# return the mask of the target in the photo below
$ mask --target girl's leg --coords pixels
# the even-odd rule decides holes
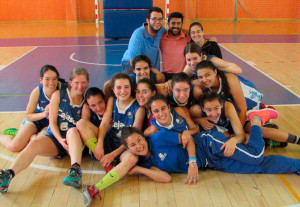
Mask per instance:
[[[12,164],[8,170],[2,171],[1,170],[2,174],[0,176],[0,192],[4,194],[7,190],[9,183],[14,176],[15,175],[19,173],[28,167],[32,162],[37,155],[46,156],[56,156],[58,155],[58,151],[55,145],[48,136],[42,136],[41,137],[37,137],[37,138],[30,141],[26,148],[19,153],[16,159]]]
[[[14,137],[10,135],[0,135],[0,144],[9,150],[13,152],[18,152],[24,149],[30,140],[30,139],[32,135],[37,133],[37,129],[35,125],[31,124],[23,124],[18,131],[17,135]]]
[[[81,138],[83,141],[87,146],[90,150],[94,151],[95,147],[96,147],[98,131],[100,129],[95,126],[95,125],[88,121],[83,119],[82,119],[78,121],[76,127],[78,130],[80,134]]]
[[[107,174],[97,183],[94,185],[89,186],[85,186],[83,189],[84,202],[85,206],[86,206],[90,205],[94,196],[98,194],[102,190],[113,184],[125,176],[128,172],[137,162],[138,161],[138,157],[127,150],[121,154],[120,161],[122,161]]]

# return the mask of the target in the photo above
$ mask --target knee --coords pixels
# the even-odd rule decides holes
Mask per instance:
[[[135,165],[136,165],[136,164],[138,161],[138,156],[137,156],[133,154],[129,154],[125,160],[126,164],[131,167]]]
[[[87,121],[83,119],[81,119],[77,122],[76,127],[79,131],[84,131],[82,130],[86,129],[86,125]]]
[[[23,151],[21,150],[25,148],[24,147],[17,143],[12,143],[8,146],[8,150],[10,150],[12,152],[18,152]]]
[[[66,134],[67,137],[71,137],[79,135],[79,132],[77,128],[75,127],[73,127],[69,129],[68,130]]]

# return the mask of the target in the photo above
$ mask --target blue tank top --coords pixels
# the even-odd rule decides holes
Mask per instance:
[[[246,101],[247,107],[247,111],[250,110],[255,109],[255,110],[259,109],[259,105],[262,100],[263,96],[263,94],[259,92],[255,85],[250,81],[238,75],[237,76],[238,80],[239,79],[242,90]],[[225,99],[231,101],[236,107],[236,105],[232,96],[226,97],[225,96],[224,90],[225,86],[223,82],[219,76],[220,86],[220,87],[217,93],[223,96]],[[211,89],[206,89],[206,91],[209,91]]]
[[[91,123],[92,123],[97,127],[99,127],[101,123],[103,117],[102,117],[96,113],[94,112],[90,109],[90,119]]]
[[[114,97],[113,110],[113,122],[112,131],[119,137],[120,137],[120,133],[122,128],[125,126],[132,126],[134,122],[135,118],[135,115],[140,106],[139,106],[138,102],[134,99],[124,110],[120,110],[118,107],[117,99],[115,98]]]
[[[172,123],[170,125],[165,127],[165,126],[160,125],[154,117],[152,121],[151,120],[151,124],[155,126],[158,130],[165,129],[179,133],[182,133],[183,131],[188,129],[187,123],[186,123],[185,119],[181,116],[172,108],[171,107],[171,111]]]
[[[43,87],[42,83],[41,85],[40,83],[38,87],[39,91],[39,96],[37,105],[36,109],[34,113],[40,113],[45,111],[46,106],[50,103],[50,99],[48,98],[44,92]]]
[[[69,129],[76,126],[77,121],[79,121],[81,117],[82,105],[83,107],[84,99],[80,105],[73,105],[71,102],[71,98],[69,94],[69,89],[61,89],[60,92],[60,99],[58,117],[57,124],[62,137],[66,139],[66,134]],[[48,127],[48,133],[53,134],[51,131],[50,127]]]

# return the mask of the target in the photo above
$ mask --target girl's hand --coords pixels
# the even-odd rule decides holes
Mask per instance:
[[[221,149],[224,149],[225,147],[224,154],[227,158],[228,157],[232,156],[234,153],[236,148],[236,144],[237,144],[236,140],[237,139],[231,138],[221,146]]]
[[[186,131],[183,131],[182,136],[182,142],[183,148],[186,148],[186,146],[190,139],[194,139],[193,138],[190,134],[188,130],[184,130]]]
[[[108,164],[112,164],[111,163],[115,158],[115,156],[111,153],[104,155],[100,161],[102,166],[104,167],[110,165]]]
[[[198,167],[196,163],[190,163],[188,169],[188,174],[186,180],[185,178],[184,184],[190,184],[197,183],[198,179],[199,181]]]
[[[60,139],[59,142],[68,153],[68,146],[67,139]]]
[[[207,117],[202,118],[198,119],[200,120],[200,124],[203,129],[206,130],[211,130],[215,125],[209,121]]]
[[[94,154],[94,155],[97,160],[101,160],[102,159],[104,155],[104,151],[103,146],[102,146],[99,144],[98,143],[95,149]]]

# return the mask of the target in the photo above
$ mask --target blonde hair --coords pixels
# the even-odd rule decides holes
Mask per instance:
[[[89,74],[85,68],[74,68],[71,73],[69,79],[71,81],[76,77],[74,76],[80,75],[81,75],[81,74],[85,76],[88,81],[89,81]]]

